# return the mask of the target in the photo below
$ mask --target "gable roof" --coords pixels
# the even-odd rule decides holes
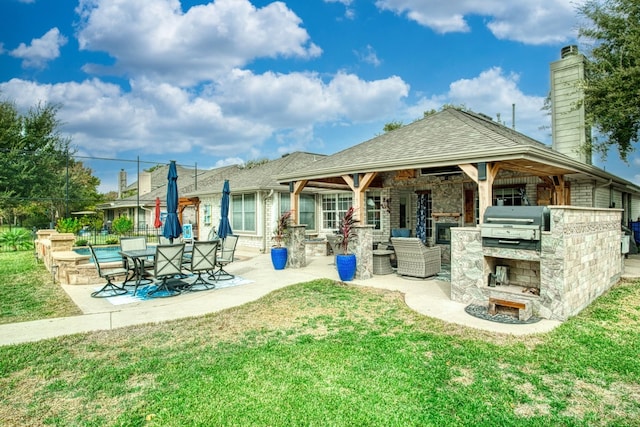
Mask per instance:
[[[640,191],[640,187],[593,166],[582,163],[554,150],[548,146],[479,114],[449,108],[336,153],[310,165],[278,176],[280,182],[307,180],[309,185],[319,185],[328,178],[357,173],[393,171],[411,169],[432,168],[469,163],[501,161],[501,168],[543,176],[585,173],[606,180],[614,179],[624,184],[633,186],[635,191]]]

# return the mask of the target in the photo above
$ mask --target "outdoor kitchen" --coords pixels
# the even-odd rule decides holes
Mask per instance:
[[[617,209],[584,208],[569,206],[496,206],[487,209],[480,227],[451,227],[451,298],[455,301],[486,306],[494,310],[515,308],[515,315],[524,320],[532,316],[563,321],[578,313],[619,280],[623,267],[621,220],[622,211]]]

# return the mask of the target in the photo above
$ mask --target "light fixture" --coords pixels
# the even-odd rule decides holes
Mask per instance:
[[[375,203],[373,199],[372,198],[368,198],[367,201],[367,206],[371,207],[375,207]]]

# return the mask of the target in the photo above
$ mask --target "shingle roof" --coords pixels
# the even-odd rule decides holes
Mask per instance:
[[[325,157],[325,155],[302,152],[293,152],[277,159],[258,164],[251,167],[242,167],[234,166],[224,170],[216,169],[209,171],[198,184],[198,190],[190,192],[189,195],[193,196],[207,194],[216,194],[221,192],[224,180],[228,178],[232,191],[236,192],[243,191],[282,189],[283,185],[278,182],[276,178],[280,174],[303,168],[309,167],[316,162]]]
[[[356,173],[389,171],[446,166],[470,163],[501,161],[504,167],[509,163],[515,168],[518,162],[536,166],[544,176],[548,170],[558,174],[584,173],[593,176],[622,183],[634,191],[640,190],[638,186],[594,166],[585,164],[556,151],[544,144],[481,115],[452,108],[448,108],[442,111],[392,131],[380,135],[320,160],[304,168],[281,174],[277,177],[280,182],[299,181],[297,180],[321,181],[326,178]]]
[[[548,146],[476,114],[465,112],[455,109],[445,110],[378,136],[329,156],[300,172],[300,177],[308,176],[359,172],[371,170],[395,170],[404,166],[419,167],[424,164],[441,165],[458,163],[464,159],[475,159],[485,157],[495,152],[520,151],[524,149],[551,150]],[[278,178],[284,180],[297,174],[284,174]]]

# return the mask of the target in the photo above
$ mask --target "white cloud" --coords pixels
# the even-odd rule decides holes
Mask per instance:
[[[367,45],[364,49],[354,52],[360,61],[370,64],[376,67],[380,66],[382,62],[377,56],[375,49],[371,45]]]
[[[64,125],[62,130],[70,136],[74,144],[93,154],[113,154],[125,151],[137,151],[141,153],[174,153],[199,151],[222,157],[254,152],[258,153],[262,144],[272,138],[284,145],[297,146],[314,143],[313,130],[315,126],[339,120],[351,122],[365,121],[382,118],[396,110],[408,93],[408,86],[398,77],[374,81],[365,81],[352,74],[338,73],[326,83],[315,74],[294,73],[285,75],[270,73],[256,75],[248,71],[237,70],[226,79],[197,91],[144,78],[130,80],[131,92],[124,92],[119,86],[93,79],[78,83],[43,84],[17,79],[0,84],[0,92],[9,99],[17,99],[18,107],[25,110],[41,101],[63,105],[58,115]]]
[[[582,4],[584,0],[569,1],[565,0],[537,0],[517,1],[489,0],[444,1],[438,0],[376,0],[376,6],[382,10],[388,10],[430,28],[439,33],[460,32],[470,32],[467,18],[474,15],[487,18],[486,25],[496,38],[521,42],[535,45],[561,43],[575,37],[575,25],[577,21],[576,5]]]
[[[40,68],[44,67],[48,61],[58,58],[60,55],[60,47],[67,43],[67,38],[60,33],[58,28],[52,28],[40,38],[31,40],[31,44],[27,46],[25,43],[21,43],[18,47],[10,52],[10,56],[23,59],[22,66]]]
[[[324,0],[325,3],[339,3],[345,6],[345,18],[351,20],[355,19],[355,10],[351,7],[350,7],[353,2],[353,0]]]
[[[184,13],[178,0],[159,0],[152,2],[142,2],[126,0],[81,0],[76,10],[82,16],[78,35],[79,45],[82,50],[104,51],[115,59],[115,64],[111,67],[88,64],[84,69],[89,72],[122,74],[131,77],[145,77],[167,81],[182,85],[189,85],[204,81],[210,81],[231,69],[244,66],[257,58],[291,57],[312,58],[321,54],[321,49],[312,42],[299,17],[281,2],[275,2],[261,8],[256,8],[247,0],[219,0],[203,5],[193,6]]]
[[[412,119],[422,117],[423,112],[432,109],[439,110],[443,104],[463,105],[475,112],[486,114],[495,120],[499,120],[507,126],[512,128],[513,122],[513,104],[515,104],[515,127],[517,131],[544,143],[550,143],[550,137],[548,127],[551,121],[546,112],[541,110],[544,104],[544,97],[527,95],[522,92],[518,86],[519,75],[513,73],[505,74],[501,68],[495,67],[484,71],[475,77],[459,80],[450,84],[448,92],[421,99],[417,104],[408,110]]]

